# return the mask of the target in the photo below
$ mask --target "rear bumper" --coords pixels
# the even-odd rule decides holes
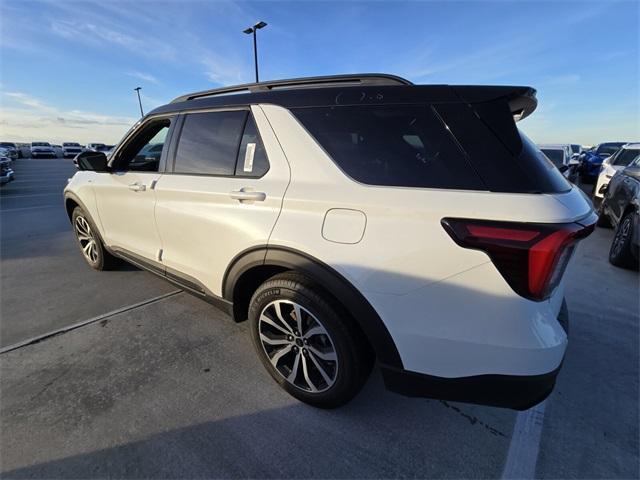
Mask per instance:
[[[557,376],[562,366],[562,362],[557,368],[547,373],[536,375],[500,375],[490,374],[451,378],[447,378],[423,374],[387,366],[381,365],[381,369],[386,388],[391,391],[410,397],[422,397],[509,408],[517,410],[525,410],[532,407],[546,399],[554,389]],[[564,301],[561,310],[557,319],[567,333],[569,329],[568,310]]]

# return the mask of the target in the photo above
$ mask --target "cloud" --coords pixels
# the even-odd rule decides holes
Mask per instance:
[[[50,31],[54,34],[65,39],[80,43],[97,46],[104,45],[119,47],[144,56],[150,56],[156,59],[173,59],[176,55],[175,49],[166,42],[151,36],[141,34],[134,36],[122,32],[119,28],[109,27],[103,24],[98,25],[94,23],[63,19],[55,19],[50,22]]]
[[[47,104],[23,92],[9,92],[5,91],[0,93],[3,98],[0,114],[3,137],[16,141],[28,141],[46,140],[59,143],[65,141],[93,142],[100,141],[107,143],[116,143],[138,119],[124,116],[113,116],[78,110],[63,110]],[[43,138],[44,131],[47,138]]]
[[[129,72],[125,74],[129,76],[150,83],[157,85],[161,84],[160,83],[158,79],[152,75],[150,74],[135,71],[133,72]]]

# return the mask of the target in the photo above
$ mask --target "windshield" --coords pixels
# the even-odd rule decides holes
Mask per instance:
[[[571,147],[572,153],[580,153],[580,145],[576,144],[572,144]]]
[[[79,147],[79,144],[77,143],[63,143],[63,146],[72,147]]]
[[[613,160],[611,165],[622,166],[628,166],[640,153],[640,149],[622,149],[616,156]]]
[[[47,147],[51,145],[50,144],[46,142],[33,142],[32,145],[33,146]]]
[[[547,156],[556,167],[562,166],[564,163],[564,154],[562,150],[554,149],[542,149],[542,152]]]
[[[13,148],[15,148],[15,144],[7,142],[1,142],[0,145],[0,147]]]
[[[598,147],[596,151],[597,155],[605,154],[612,155],[625,143],[611,143],[609,144],[603,144],[599,146]]]

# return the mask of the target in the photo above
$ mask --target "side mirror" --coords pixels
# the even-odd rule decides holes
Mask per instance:
[[[569,166],[576,166],[580,164],[580,161],[577,156],[575,156],[571,158],[569,162]]]
[[[108,172],[108,160],[106,155],[102,152],[85,151],[77,155],[74,160],[77,165],[79,170],[83,171]]]
[[[622,172],[626,175],[640,180],[640,166],[639,166],[634,165],[626,167]]]

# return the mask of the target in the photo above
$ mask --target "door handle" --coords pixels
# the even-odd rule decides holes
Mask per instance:
[[[266,193],[247,190],[246,188],[242,188],[241,190],[235,191],[230,192],[230,197],[241,202],[246,201],[264,201],[266,198]]]
[[[146,185],[142,184],[138,183],[140,182],[135,182],[135,183],[128,185],[128,188],[133,191],[145,191],[146,189]]]

